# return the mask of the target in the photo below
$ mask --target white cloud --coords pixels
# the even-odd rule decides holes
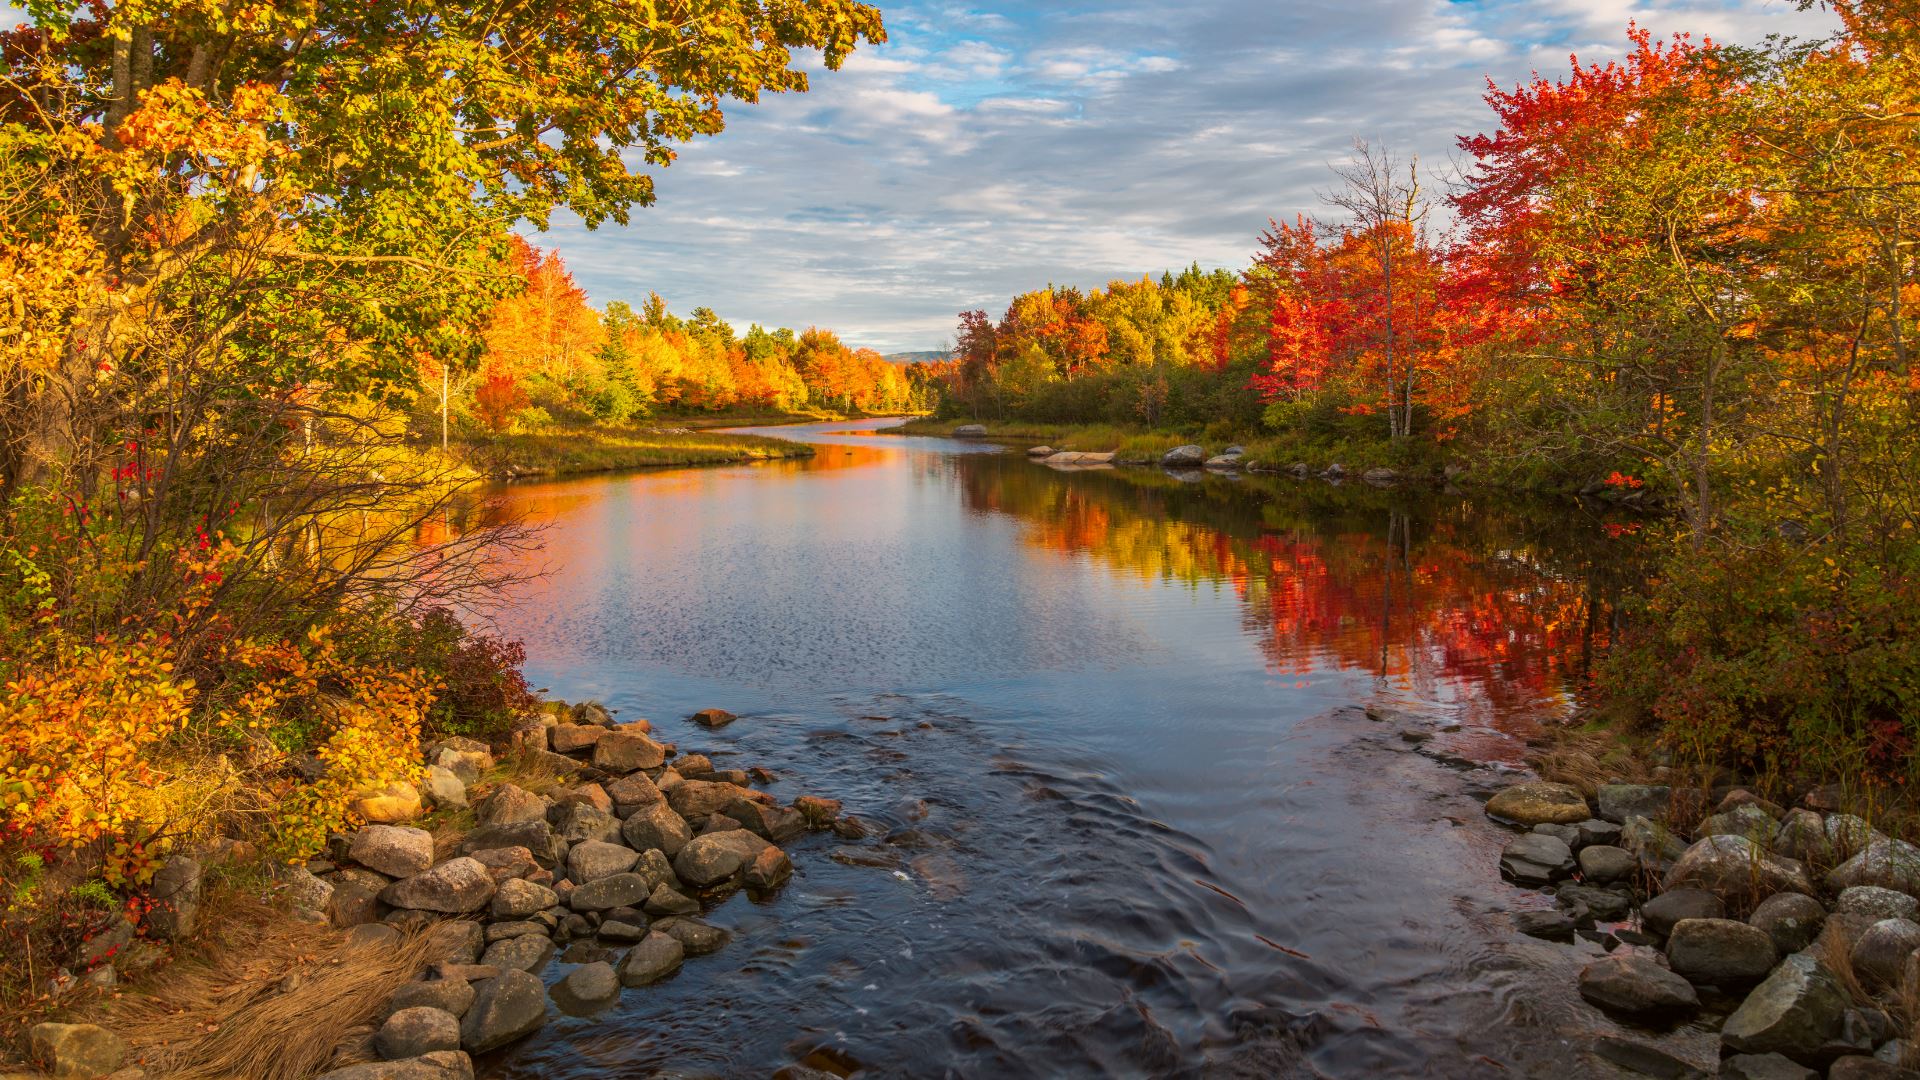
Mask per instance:
[[[1621,55],[1630,18],[1662,35],[1689,28],[1731,41],[1756,42],[1770,32],[1821,33],[1832,17],[1782,0],[1500,0],[1197,0],[1177,6],[1146,0],[1106,0],[1098,5],[1002,2],[886,9],[892,41],[813,79],[813,92],[730,109],[728,131],[686,147],[680,163],[656,174],[659,205],[636,213],[632,227],[591,233],[567,224],[550,233],[596,300],[639,297],[656,288],[680,311],[705,303],[736,324],[834,326],[847,340],[891,350],[932,347],[950,339],[958,310],[1002,307],[1013,293],[1050,282],[1091,286],[1185,264],[1243,266],[1266,219],[1319,210],[1317,195],[1356,134],[1383,141],[1436,167],[1451,157],[1454,138],[1491,122],[1481,99],[1487,75],[1506,85],[1564,69],[1569,51],[1597,61]]]

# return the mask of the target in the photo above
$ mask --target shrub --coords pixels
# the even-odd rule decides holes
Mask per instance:
[[[1797,771],[1884,783],[1920,778],[1915,729],[1920,722],[1920,554],[1914,547],[1891,553],[1848,551],[1825,545],[1801,546],[1778,539],[1677,552],[1633,620],[1633,627],[1598,674],[1603,692],[1659,726],[1662,740],[1688,759],[1747,768],[1766,776]]]

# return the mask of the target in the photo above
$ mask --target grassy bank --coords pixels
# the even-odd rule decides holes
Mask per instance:
[[[1102,424],[1056,424],[1013,420],[984,423],[988,440],[1024,446],[1045,445],[1061,451],[1115,452],[1119,460],[1154,460],[1172,448],[1187,444],[1198,444],[1214,454],[1231,445],[1244,446],[1248,462],[1279,468],[1300,461],[1319,468],[1338,462],[1350,471],[1381,466],[1405,470],[1437,472],[1450,461],[1427,444],[1397,446],[1382,440],[1340,435],[1318,436],[1305,433],[1239,432],[1220,424],[1198,429]],[[974,422],[962,419],[945,420],[922,417],[888,431],[906,435],[951,436],[957,427]]]
[[[647,467],[701,465],[808,457],[815,453],[809,445],[756,435],[674,431],[656,426],[582,426],[538,432],[492,436],[455,444],[454,451],[461,461],[478,472],[493,478],[572,475]],[[729,424],[744,424],[752,421],[733,420]]]

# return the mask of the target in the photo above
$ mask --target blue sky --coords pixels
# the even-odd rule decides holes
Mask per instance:
[[[678,312],[704,303],[737,325],[830,326],[851,343],[892,351],[940,347],[951,338],[957,311],[980,306],[998,314],[1013,293],[1052,282],[1088,287],[1184,264],[1243,267],[1267,218],[1316,212],[1333,163],[1361,136],[1422,159],[1424,172],[1437,176],[1454,160],[1453,137],[1485,126],[1485,78],[1511,85],[1534,71],[1564,72],[1570,51],[1592,60],[1619,55],[1630,19],[1661,34],[1682,31],[1753,43],[1770,33],[1825,34],[1832,17],[1785,0],[1264,0],[1092,0],[1088,2],[884,5],[891,41],[815,78],[813,91],[732,109],[724,134],[687,147],[680,161],[657,175],[659,202],[626,227],[589,232],[563,220],[537,242],[558,247],[597,303],[660,291]]]

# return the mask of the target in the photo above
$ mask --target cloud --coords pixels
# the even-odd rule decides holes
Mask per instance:
[[[1662,35],[1686,29],[1726,41],[1757,42],[1770,33],[1825,34],[1833,17],[1781,0],[1200,0],[1181,5],[1135,0],[1032,3],[996,2],[886,8],[891,43],[855,54],[842,71],[815,73],[812,92],[729,109],[727,132],[686,147],[679,163],[655,174],[660,201],[625,228],[590,232],[566,220],[535,242],[558,246],[596,301],[639,298],[656,289],[679,311],[708,304],[736,325],[833,326],[849,341],[891,351],[932,347],[951,339],[957,311],[981,306],[997,313],[1014,293],[1052,282],[1087,287],[1185,265],[1243,267],[1267,218],[1320,210],[1317,196],[1357,135],[1421,157],[1427,172],[1450,160],[1455,138],[1490,122],[1481,98],[1488,75],[1505,85],[1564,70],[1569,52],[1600,61],[1622,53],[1629,19]]]

